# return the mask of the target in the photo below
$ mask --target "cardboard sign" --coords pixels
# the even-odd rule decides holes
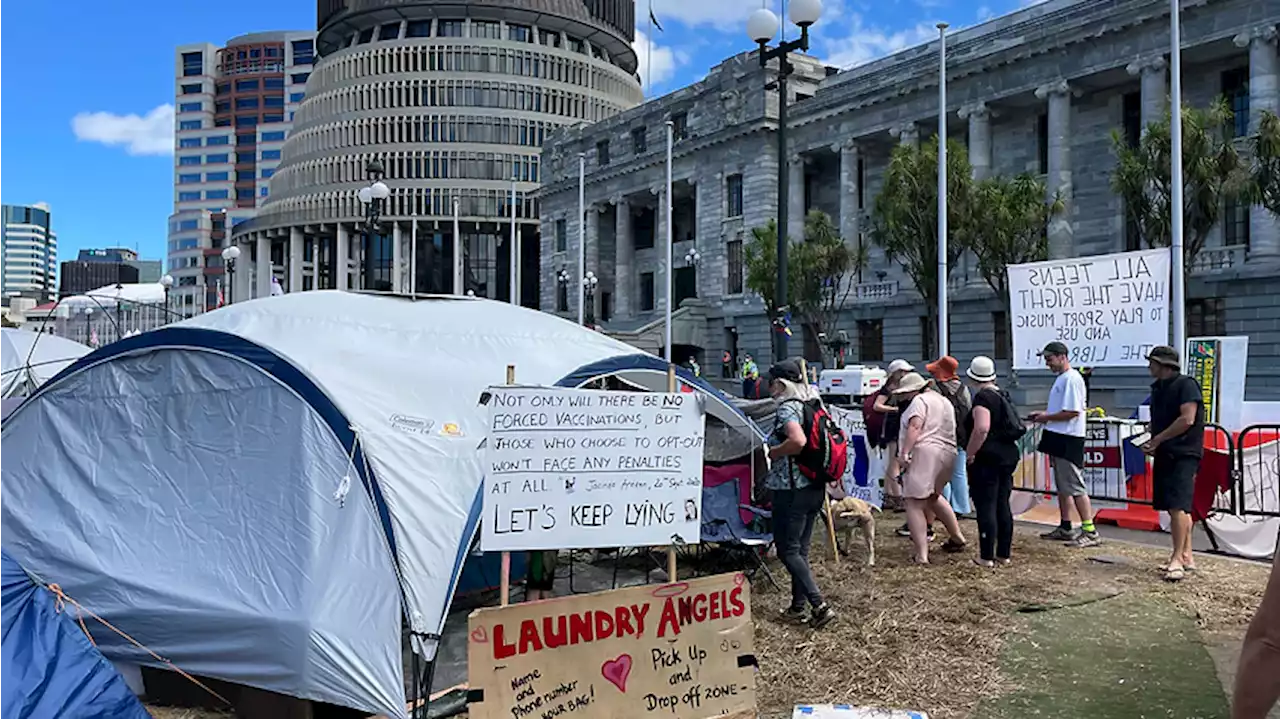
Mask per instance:
[[[872,447],[868,439],[862,410],[828,406],[828,411],[835,422],[845,432],[848,444],[848,461],[842,483],[845,494],[859,498],[878,509],[883,506],[883,480],[887,459],[885,450]]]
[[[1072,365],[1092,367],[1147,367],[1146,357],[1152,347],[1168,343],[1170,259],[1168,248],[1099,256],[1014,265],[1007,268],[1012,328],[1014,369],[1041,369],[1045,366],[1037,353],[1053,340],[1067,344]]]
[[[475,611],[469,617],[468,671],[471,694],[469,716],[473,719],[552,719],[563,716],[587,719],[755,717],[755,666],[749,585],[742,573],[706,577],[665,585],[650,585]]]
[[[701,395],[686,393],[656,393],[532,387],[492,387],[488,404],[490,415],[484,458],[485,473],[480,545],[486,551],[624,547],[700,542],[705,413]]]
[[[1220,372],[1219,366],[1220,343],[1215,339],[1199,339],[1188,342],[1187,358],[1184,372],[1198,382],[1201,388],[1204,408],[1204,422],[1209,423],[1218,423],[1218,405],[1217,400]]]

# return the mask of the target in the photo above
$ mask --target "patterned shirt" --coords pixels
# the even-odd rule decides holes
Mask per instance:
[[[793,456],[774,458],[764,484],[768,489],[776,491],[780,490],[801,489],[809,486],[809,481],[794,466]],[[790,400],[780,403],[775,415],[775,430],[770,435],[770,446],[776,446],[782,443],[786,438],[784,427],[787,422],[794,422],[803,426],[803,404],[797,400]]]

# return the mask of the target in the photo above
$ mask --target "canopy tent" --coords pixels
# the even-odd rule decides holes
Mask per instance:
[[[2,368],[0,388],[0,398],[24,397],[92,350],[88,346],[51,334],[12,328],[0,328],[0,364]]]
[[[401,612],[407,618],[418,651],[431,660],[479,517],[482,471],[476,447],[485,434],[486,414],[477,402],[485,387],[505,381],[505,366],[514,364],[521,384],[553,385],[582,366],[632,351],[632,347],[550,315],[487,300],[459,297],[418,299],[319,290],[241,303],[100,348],[46,384],[3,423],[5,544],[25,565],[56,581],[80,601],[186,671],[400,718],[405,712],[400,641]],[[103,653],[114,660],[148,665],[149,657],[114,637],[102,638]]]
[[[89,291],[81,295],[75,295],[61,299],[58,303],[58,312],[65,314],[86,307],[97,309],[114,307],[117,303],[126,304],[164,304],[166,300],[166,293],[164,285],[157,283],[112,284]]]
[[[113,666],[102,656],[70,614],[75,609],[58,606],[58,601],[48,589],[36,583],[6,550],[0,556],[0,593],[4,602],[0,620],[2,638],[2,704],[5,717],[110,717],[122,719],[150,719],[148,713]]]

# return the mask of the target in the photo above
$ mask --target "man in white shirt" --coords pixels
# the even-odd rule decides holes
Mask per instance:
[[[1050,394],[1047,410],[1030,414],[1031,421],[1044,425],[1038,450],[1049,457],[1060,509],[1061,523],[1057,528],[1040,536],[1045,539],[1069,542],[1078,547],[1096,547],[1101,541],[1093,521],[1093,513],[1083,476],[1084,452],[1086,425],[1087,389],[1082,375],[1070,366],[1068,348],[1062,342],[1050,342],[1040,354],[1049,369],[1057,375]],[[1073,531],[1070,511],[1073,503],[1082,521],[1081,531]]]

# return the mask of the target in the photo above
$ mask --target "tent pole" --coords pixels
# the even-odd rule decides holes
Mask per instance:
[[[508,606],[510,598],[510,568],[511,560],[509,551],[502,551],[501,556],[500,585],[500,600],[501,606]],[[506,370],[506,384],[511,385],[515,384],[515,365],[507,365]],[[513,244],[514,242],[514,231],[513,233]]]
[[[677,559],[676,548],[674,544],[670,544],[667,549],[667,567],[668,583],[675,583],[677,580]],[[674,394],[677,390],[676,368],[674,364],[668,361],[667,374],[667,391]],[[668,343],[667,356],[669,361],[671,355],[670,350],[669,332],[670,324],[668,320]],[[668,280],[670,280],[670,275],[668,275]]]

